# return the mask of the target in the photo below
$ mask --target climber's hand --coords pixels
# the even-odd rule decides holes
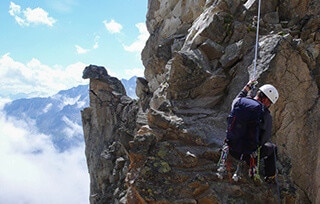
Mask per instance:
[[[252,89],[253,87],[254,89],[254,86],[258,84],[258,81],[255,79],[251,80],[245,85],[247,86],[243,87],[248,91]]]

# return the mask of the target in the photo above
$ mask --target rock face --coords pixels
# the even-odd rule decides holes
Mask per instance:
[[[142,57],[145,68],[145,78],[138,78],[136,92],[140,100],[133,100],[126,96],[125,90],[119,80],[108,75],[104,68],[92,65],[86,67],[83,77],[90,78],[90,106],[82,111],[82,115],[86,147],[86,153],[91,181],[91,203],[230,203],[277,203],[280,197],[283,203],[320,203],[320,169],[319,156],[320,106],[319,101],[320,67],[320,2],[316,0],[304,0],[262,1],[257,68],[253,65],[257,16],[257,1],[223,0],[148,0],[147,26],[151,35],[142,53]],[[217,164],[220,154],[219,150],[225,136],[226,119],[232,100],[248,80],[256,77],[260,84],[271,83],[279,90],[280,100],[270,109],[274,119],[273,132],[273,141],[278,147],[278,157],[279,185],[258,184],[247,178],[246,165],[241,168],[244,172],[241,180],[237,183],[232,182],[229,176],[222,180],[216,177]],[[231,171],[233,171],[237,162],[232,161]]]

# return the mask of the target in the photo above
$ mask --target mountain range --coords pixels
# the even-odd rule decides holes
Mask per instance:
[[[83,143],[83,134],[81,116],[81,110],[89,106],[89,98],[88,85],[80,85],[67,90],[62,90],[53,96],[47,97],[26,98],[18,99],[6,104],[3,109],[4,113],[6,113],[7,117],[13,117],[17,119],[25,121],[29,126],[35,127],[38,132],[44,134],[49,135],[56,149],[60,151],[68,150],[71,147]],[[121,81],[125,88],[128,96],[132,98],[138,98],[135,94],[136,78],[136,75],[128,80],[122,79]]]

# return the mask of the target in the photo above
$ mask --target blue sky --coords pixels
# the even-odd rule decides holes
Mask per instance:
[[[0,24],[2,28],[0,35],[0,77],[5,80],[0,83],[4,90],[0,97],[9,97],[16,93],[15,98],[21,92],[30,97],[52,94],[59,90],[68,88],[88,82],[81,79],[83,69],[86,65],[94,64],[106,67],[110,75],[128,79],[134,75],[143,76],[143,66],[141,60],[141,51],[149,35],[145,25],[147,6],[147,0],[121,0],[117,1],[107,0],[90,1],[78,0],[19,0],[9,1],[5,0],[1,2],[0,13]]]

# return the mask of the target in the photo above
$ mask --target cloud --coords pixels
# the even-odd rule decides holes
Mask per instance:
[[[9,13],[11,16],[15,16],[16,14],[20,14],[21,12],[21,6],[18,5],[12,2],[10,2],[10,4],[9,9],[10,7]]]
[[[93,49],[97,49],[99,47],[99,43],[97,42],[95,42],[93,46]]]
[[[125,70],[126,75],[130,76],[134,76],[143,77],[144,75],[144,69],[140,68],[137,68],[133,69],[129,69]]]
[[[78,54],[85,54],[89,52],[91,50],[83,48],[81,46],[77,45],[75,45],[76,50]]]
[[[82,135],[83,134],[83,130],[82,126],[81,126],[75,122],[74,122],[65,116],[62,119],[63,121],[66,125],[65,129],[63,131],[64,134],[69,138],[75,137],[79,135]]]
[[[0,182],[2,187],[0,193],[0,203],[26,203],[39,204],[46,203],[50,204],[63,203],[74,203],[85,204],[89,203],[89,177],[84,152],[84,145],[72,148],[69,151],[61,152],[56,151],[49,137],[45,135],[38,133],[36,129],[23,121],[15,120],[11,118],[6,118],[4,114],[0,111],[0,127],[1,131],[0,138],[0,155],[1,153],[0,161],[1,165],[0,172]]]
[[[120,33],[123,27],[122,25],[118,23],[113,19],[109,22],[106,20],[103,21],[103,23],[108,31],[111,33]]]
[[[21,10],[21,6],[16,4],[12,2],[10,2],[9,10],[9,14],[14,17],[17,23],[22,26],[29,26],[32,24],[38,25],[39,24],[43,24],[52,27],[53,25],[56,21],[57,20],[53,18],[48,16],[48,12],[38,7],[34,9],[28,8],[24,9],[26,10]]]
[[[96,35],[94,39],[94,42],[93,49],[97,49],[99,47],[99,43],[100,37],[99,35]]]
[[[37,24],[44,24],[49,26],[53,26],[53,25],[56,21],[54,18],[50,17],[49,17],[47,12],[41,8],[37,8],[33,9],[28,8],[23,12],[26,18],[27,22]]]
[[[76,50],[77,54],[86,54],[92,50],[93,49],[97,49],[99,48],[99,44],[100,36],[96,35],[94,38],[94,43],[92,47],[92,49],[90,49],[84,48],[79,45],[75,45]]]
[[[57,65],[52,67],[41,63],[39,60],[34,58],[25,64],[21,62],[16,61],[10,57],[10,53],[0,56],[0,76],[2,80],[0,81],[0,85],[2,89],[0,95],[2,97],[8,97],[20,94],[24,94],[30,97],[44,96],[50,96],[57,93],[58,91],[67,89],[76,86],[80,84],[87,84],[88,82],[82,79],[82,74],[84,67],[85,69],[86,64],[80,62],[72,64],[66,67],[62,67]]]
[[[139,34],[137,38],[132,44],[127,46],[125,45],[123,45],[124,49],[129,52],[138,52],[140,53],[144,47],[146,42],[149,37],[149,34],[146,27],[145,23],[139,23],[135,25],[138,28],[139,32]]]

